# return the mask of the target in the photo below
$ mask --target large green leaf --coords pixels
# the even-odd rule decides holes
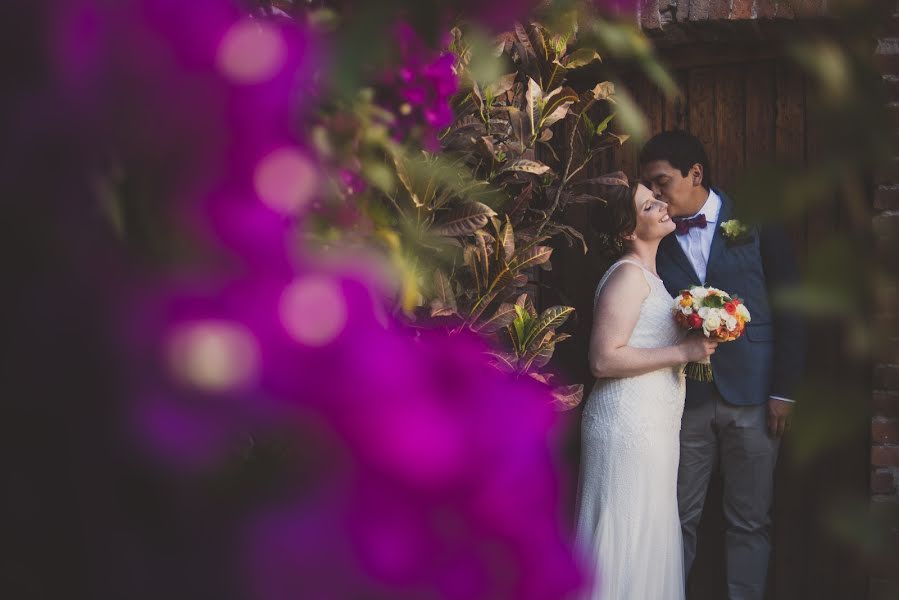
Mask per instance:
[[[511,269],[507,267],[503,267],[493,279],[490,285],[490,291],[494,291],[499,292],[511,283],[514,277],[514,274]]]
[[[535,246],[519,252],[514,262],[516,269],[523,269],[536,266],[546,262],[550,259],[553,249],[547,246]]]
[[[579,241],[585,254],[589,251],[585,240],[582,234],[576,229],[568,225],[557,223],[549,223],[544,230],[544,231],[553,235],[563,233],[570,247],[574,240]],[[581,198],[589,198],[589,202],[597,202],[596,197],[583,195],[576,198],[574,202],[579,202]]]
[[[569,410],[577,407],[581,402],[583,397],[584,387],[581,383],[576,385],[564,386],[557,387],[553,390],[552,394],[560,409],[565,410]]]
[[[517,314],[514,304],[508,303],[502,303],[492,316],[475,324],[471,329],[485,333],[493,333],[511,324],[514,320]]]
[[[595,129],[595,134],[602,134],[606,130],[609,125],[611,121],[615,116],[615,112],[612,112],[597,125]]]
[[[421,207],[423,204],[416,192],[412,179],[409,173],[405,159],[396,153],[392,156],[395,167],[397,176],[401,183],[408,193],[413,203],[416,207]]]
[[[581,48],[569,54],[562,60],[563,64],[569,69],[575,69],[589,64],[595,61],[601,62],[601,57],[595,49],[591,48]]]
[[[531,363],[530,368],[538,369],[546,366],[553,354],[557,344],[571,337],[569,334],[560,334],[556,335],[553,335],[550,341],[541,344]]]
[[[445,218],[431,229],[434,234],[448,236],[458,236],[470,234],[482,228],[489,222],[489,218],[496,215],[495,211],[484,204],[477,202],[469,202],[450,210]]]
[[[526,29],[528,39],[533,50],[537,58],[541,61],[545,61],[549,60],[550,52],[545,35],[541,27],[534,24],[529,24]]]
[[[502,259],[506,262],[510,261],[513,257],[515,252],[515,240],[513,228],[507,216],[505,224],[500,232],[498,240],[502,251]]]
[[[500,173],[513,172],[522,172],[537,175],[542,175],[550,171],[550,167],[547,165],[538,161],[526,159],[517,159],[508,163],[501,169]]]
[[[526,112],[531,133],[536,132],[542,114],[543,98],[543,91],[539,83],[529,77],[527,84],[527,89],[525,94],[526,106]]]
[[[524,350],[524,342],[533,319],[526,309],[522,306],[516,303],[516,316],[512,323],[510,330],[512,334],[512,340],[515,350],[518,355],[522,354]]]
[[[609,82],[603,82],[596,85],[591,89],[580,94],[579,99],[570,109],[572,114],[582,114],[597,102],[604,100],[613,100],[615,93],[615,87],[613,83]]]
[[[546,364],[552,356],[554,349],[554,345],[552,341],[554,337],[554,331],[546,331],[540,339],[535,339],[525,346],[525,352],[521,358],[520,365],[524,370],[528,370],[532,368],[537,368]],[[543,359],[541,366],[534,364],[539,357]]]
[[[464,262],[469,268],[475,287],[475,292],[479,297],[486,282],[482,282],[479,265],[480,264],[479,251],[477,246],[469,244],[463,248],[463,258]]]
[[[516,71],[512,73],[506,74],[497,79],[496,81],[485,87],[484,92],[487,97],[491,99],[498,97],[512,89],[518,74]]]
[[[434,271],[434,276],[433,285],[434,297],[431,302],[431,316],[449,316],[457,313],[458,309],[455,294],[452,289],[452,285],[449,279],[440,269]]]
[[[473,323],[477,321],[490,304],[496,297],[499,290],[487,291],[484,295],[479,297],[475,303],[467,319],[467,323]]]
[[[545,310],[536,321],[533,328],[523,340],[523,345],[526,350],[536,340],[543,340],[547,333],[553,331],[564,323],[574,310],[572,307],[562,306],[554,306]]]
[[[515,304],[525,309],[525,310],[532,318],[536,319],[537,315],[536,310],[533,303],[531,297],[526,293],[521,293],[516,299]]]
[[[500,351],[487,351],[486,353],[490,358],[492,364],[500,370],[506,373],[513,373],[517,370],[518,364],[518,359],[514,354]]]
[[[539,122],[539,128],[549,127],[565,117],[571,105],[579,100],[578,94],[572,89],[568,87],[558,88],[544,97],[545,104],[541,112],[542,116]]]
[[[487,238],[487,234],[480,230],[475,232],[475,237],[478,250],[479,263],[478,263],[482,279],[485,283],[485,287],[489,292],[490,288],[487,284],[490,280],[491,275],[490,270],[490,258],[488,253]]]
[[[542,63],[541,68],[541,82],[544,89],[551,90],[561,85],[565,80],[569,69],[558,60],[548,60]]]

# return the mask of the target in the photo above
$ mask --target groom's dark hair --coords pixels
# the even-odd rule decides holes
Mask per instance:
[[[680,171],[685,178],[694,164],[700,164],[703,169],[702,185],[708,190],[712,185],[708,158],[702,142],[695,136],[683,130],[670,130],[658,134],[652,137],[641,150],[639,157],[640,166],[659,160],[665,160]]]

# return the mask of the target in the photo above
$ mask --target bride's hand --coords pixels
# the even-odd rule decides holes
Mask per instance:
[[[687,362],[699,362],[715,353],[718,342],[712,339],[707,338],[700,332],[694,332],[689,334],[678,344],[683,348]]]

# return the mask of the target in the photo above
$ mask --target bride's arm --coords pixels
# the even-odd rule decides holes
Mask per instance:
[[[641,312],[641,305],[650,292],[649,286],[639,267],[623,264],[613,272],[601,291],[596,303],[589,352],[589,361],[592,374],[598,378],[614,378],[634,376],[670,366],[690,362],[687,346],[683,344],[658,348],[635,348],[627,345]]]

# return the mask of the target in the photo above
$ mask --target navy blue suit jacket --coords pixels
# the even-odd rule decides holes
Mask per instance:
[[[771,226],[751,227],[747,236],[735,241],[723,238],[720,225],[733,217],[733,205],[730,199],[719,190],[715,189],[722,202],[717,222],[709,225],[716,228],[710,250],[705,283],[701,282],[673,233],[662,240],[657,257],[657,270],[672,297],[688,287],[705,284],[721,289],[743,300],[751,315],[745,334],[736,341],[720,344],[711,359],[714,382],[702,383],[688,379],[686,403],[700,402],[708,397],[714,385],[726,403],[743,406],[764,404],[771,395],[793,399],[804,368],[805,344],[805,329],[801,318],[794,314],[774,310],[770,301],[770,292],[780,287],[798,284],[799,271],[791,243],[782,228]]]

